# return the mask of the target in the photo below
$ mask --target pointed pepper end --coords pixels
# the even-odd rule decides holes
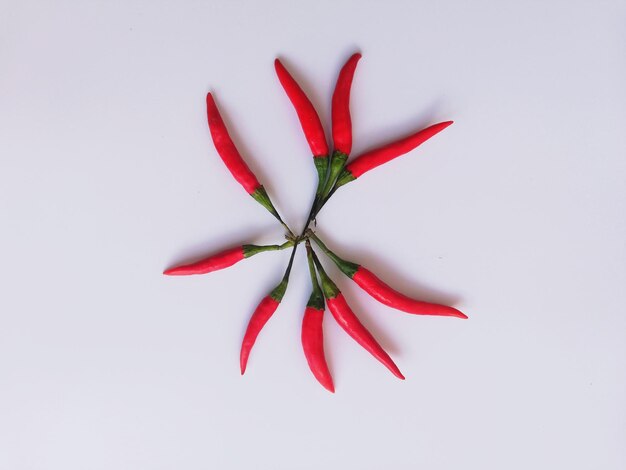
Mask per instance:
[[[192,269],[189,269],[187,265],[182,265],[167,269],[163,272],[164,275],[171,276],[183,276],[195,274],[198,274],[198,272]]]
[[[245,355],[245,351],[242,350],[240,354],[240,367],[241,375],[243,376],[246,370],[249,353]]]
[[[452,307],[448,307],[450,308],[450,316],[456,317],[462,319],[468,319],[468,316],[463,313],[457,309]]]
[[[396,367],[390,368],[390,370],[393,374],[393,375],[402,380],[405,380],[405,377],[401,372],[398,367],[393,364]]]

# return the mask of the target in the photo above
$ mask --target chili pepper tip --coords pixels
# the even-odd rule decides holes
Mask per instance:
[[[181,269],[181,266],[175,266],[177,267],[167,269],[162,273],[166,276],[184,276],[191,273],[185,271],[184,269]]]
[[[463,313],[460,311],[452,307],[450,307],[455,313],[450,316],[454,316],[462,319],[468,319],[468,316]]]

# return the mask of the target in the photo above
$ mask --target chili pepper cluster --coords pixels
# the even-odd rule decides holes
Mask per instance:
[[[396,141],[367,152],[348,161],[352,146],[352,128],[349,103],[352,81],[361,54],[357,53],[351,56],[340,71],[332,98],[332,128],[333,150],[331,154],[320,118],[309,98],[280,61],[275,59],[276,74],[294,108],[311,151],[318,178],[316,193],[303,231],[297,236],[282,219],[263,186],[245,162],[230,136],[211,92],[206,97],[208,125],[217,152],[236,181],[277,219],[287,231],[285,243],[263,246],[248,244],[230,249],[193,263],[167,269],[163,274],[170,275],[203,274],[226,268],[261,252],[281,250],[291,248],[291,255],[282,280],[259,304],[250,318],[242,343],[240,354],[240,370],[244,375],[251,351],[261,331],[280,305],[287,288],[296,250],[301,242],[305,245],[311,281],[311,294],[303,315],[301,337],[304,354],[313,375],[328,391],[334,392],[334,385],[325,357],[322,323],[326,304],[339,326],[351,337],[398,378],[405,378],[392,359],[354,313],[341,292],[325,271],[311,245],[311,240],[347,276],[371,296],[385,305],[411,314],[455,317],[466,319],[466,315],[452,307],[413,299],[393,289],[362,265],[340,258],[308,227],[337,189],[359,178],[372,169],[409,152],[450,125],[452,121],[440,122]]]

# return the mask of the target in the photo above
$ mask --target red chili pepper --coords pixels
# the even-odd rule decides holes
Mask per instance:
[[[359,344],[390,370],[395,376],[403,380],[406,379],[391,358],[373,336],[360,321],[350,308],[341,292],[325,272],[321,264],[313,252],[313,257],[321,280],[323,292],[332,315],[340,326]]]
[[[409,152],[444,129],[451,125],[454,121],[447,121],[433,125],[402,139],[366,153],[356,158],[347,165],[342,173],[337,180],[336,187],[341,186],[359,177],[368,171],[389,161]]]
[[[352,279],[366,292],[380,302],[391,307],[408,313],[420,315],[445,316],[449,316],[467,319],[467,316],[455,308],[448,306],[416,300],[408,297],[395,290],[385,283],[364,267],[352,262],[344,260],[328,249],[324,243],[315,235],[311,233],[310,236],[327,255],[332,259],[342,272]]]
[[[287,288],[290,273],[297,246],[295,244],[290,258],[288,266],[281,282],[265,297],[262,300],[255,310],[250,319],[243,339],[240,354],[240,367],[242,376],[245,372],[248,359],[253,346],[260,332],[267,322],[275,312],[283,297]]]
[[[340,258],[329,250],[308,228],[337,188],[359,177],[370,170],[412,150],[450,125],[452,121],[438,123],[414,134],[359,156],[346,166],[352,147],[352,126],[350,108],[350,94],[356,68],[362,54],[356,53],[349,58],[340,71],[332,98],[332,123],[333,151],[330,155],[323,125],[313,105],[302,89],[277,58],[275,67],[278,78],[294,107],[312,153],[318,176],[318,188],[302,233],[297,237],[282,220],[264,188],[243,159],[231,137],[211,93],[206,96],[208,124],[214,145],[222,160],[237,182],[258,202],[274,215],[289,232],[286,237],[289,241],[282,245],[241,245],[192,263],[170,268],[164,271],[164,275],[181,275],[202,274],[226,268],[260,252],[279,250],[288,247],[294,247],[282,281],[259,303],[250,318],[243,338],[240,353],[240,369],[243,376],[253,347],[261,331],[276,311],[285,294],[298,243],[305,242],[312,285],[312,291],[302,319],[301,342],[308,365],[316,379],[330,392],[334,392],[333,379],[325,358],[323,323],[326,301],[333,317],[346,333],[401,380],[405,378],[394,361],[352,311],[343,295],[326,273],[311,247],[309,239],[313,238],[342,271],[373,297],[388,306],[414,314],[467,317],[455,308],[415,300],[397,292],[364,267]]]
[[[293,242],[288,242],[282,245],[268,245],[264,246],[252,245],[244,245],[233,248],[192,263],[171,268],[164,271],[163,274],[168,275],[184,275],[203,274],[223,269],[231,266],[244,259],[265,251],[274,251],[281,250],[290,246],[293,246]]]
[[[355,70],[361,54],[357,53],[350,57],[340,72],[333,95],[332,102],[332,128],[334,145],[335,149],[330,160],[330,168],[326,183],[322,192],[322,197],[317,201],[318,209],[321,209],[320,201],[324,201],[333,188],[338,177],[342,173],[352,146],[352,130],[349,103],[351,86]]]
[[[208,123],[212,138],[217,151],[226,166],[233,176],[254,199],[262,205],[280,221],[290,233],[289,228],[285,225],[271,201],[265,189],[260,183],[241,156],[230,136],[211,93],[208,93],[206,99]]]
[[[275,59],[275,68],[278,78],[292,103],[297,113],[300,123],[313,155],[315,158],[327,157],[329,152],[324,130],[319,117],[314,107],[302,89],[282,64],[279,59]]]
[[[310,244],[307,239],[306,245],[309,268],[313,289],[310,297],[303,317],[301,339],[305,356],[310,369],[319,383],[332,393],[335,391],[332,378],[325,358],[323,342],[323,327],[324,305],[324,298],[316,277],[314,264]]]
[[[207,108],[207,114],[209,127],[216,150],[233,176],[244,188],[251,195],[262,186],[261,185],[240,154],[231,138],[220,114],[212,94],[208,93],[206,98]]]
[[[320,384],[333,394],[335,391],[333,381],[324,356],[323,343],[323,333],[322,326],[323,322],[324,310],[307,306],[304,313],[302,325],[302,332],[301,339],[304,352],[307,362],[311,371]]]
[[[467,316],[455,308],[443,305],[416,300],[408,297],[396,291],[378,278],[368,270],[359,265],[359,267],[352,278],[359,286],[378,301],[393,308],[409,313],[422,315],[443,316],[451,316],[467,320]]]
[[[344,154],[349,155],[352,147],[352,134],[351,117],[349,107],[350,94],[353,77],[358,62],[361,57],[361,53],[354,53],[348,60],[340,72],[332,99],[332,130],[334,149]]]

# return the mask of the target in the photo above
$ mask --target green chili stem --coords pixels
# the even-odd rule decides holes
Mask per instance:
[[[337,181],[338,176],[340,175],[343,170],[345,165],[348,158],[348,155],[339,151],[335,150],[330,161],[329,170],[327,179],[324,190],[322,194],[322,199],[326,198],[334,187]]]
[[[313,258],[313,254],[310,242],[307,238],[305,245],[307,253],[307,257],[308,263],[312,284],[313,294],[322,296],[322,292],[317,279],[316,271]]]
[[[340,292],[334,282],[329,278],[314,251],[311,248],[311,254],[321,281],[323,293],[325,298],[330,299],[335,298]]]
[[[293,263],[298,244],[297,242],[296,244],[294,244],[292,252],[290,258],[289,263],[284,275],[283,280],[288,280]]]
[[[318,191],[317,191],[303,230],[299,238],[303,238],[310,224],[315,218],[322,208],[338,188],[336,179],[343,169],[345,165],[345,158],[339,158],[341,164],[335,163],[335,181],[331,181],[332,176],[331,172],[333,157],[334,156],[337,161],[338,156],[336,152],[333,156],[328,156],[329,162],[326,180],[325,189],[321,195],[318,194],[321,180],[318,181]]]
[[[289,234],[293,236],[294,235],[292,231],[286,223],[280,219],[279,219],[282,226],[286,229]]]
[[[278,250],[282,250],[288,248],[292,246],[294,246],[294,242],[290,240],[280,245],[279,244]]]
[[[307,252],[307,257],[310,274],[311,278],[312,286],[312,292],[306,307],[312,307],[318,310],[324,310],[324,296],[319,284],[315,266],[314,264],[312,248],[309,240],[307,239],[305,244]]]
[[[330,250],[310,229],[307,233],[308,237],[314,240],[315,242],[322,250],[337,266],[341,271],[349,277],[352,278],[358,270],[360,266],[357,264],[343,259]]]
[[[286,291],[288,284],[290,272],[292,267],[295,254],[298,244],[294,244],[292,253],[286,270],[282,280],[274,289],[270,294],[273,299],[279,302],[281,301]]]

